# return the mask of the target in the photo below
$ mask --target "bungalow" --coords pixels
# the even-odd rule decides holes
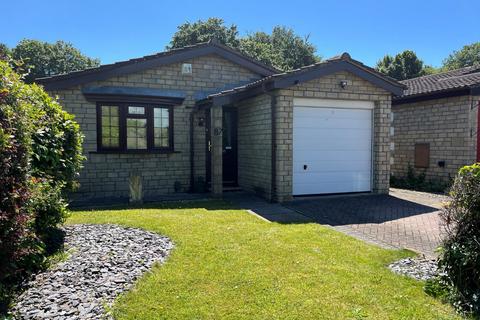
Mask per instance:
[[[391,167],[392,175],[396,177],[405,177],[409,167],[418,173],[424,173],[427,179],[447,183],[454,177],[460,167],[480,161],[480,144],[479,115],[478,109],[480,101],[480,66],[472,66],[442,73],[401,81],[408,88],[403,95],[394,97],[392,104],[393,122],[392,163]]]
[[[390,172],[390,117],[392,95],[401,95],[406,87],[353,59],[347,53],[297,70],[282,72],[213,41],[90,69],[37,80],[52,96],[56,96],[67,111],[75,115],[85,135],[84,150],[87,160],[79,178],[80,187],[74,196],[77,201],[90,201],[106,199],[155,200],[172,193],[208,190],[219,197],[225,188],[236,187],[258,194],[272,201],[284,201],[300,195],[361,192],[388,193]]]

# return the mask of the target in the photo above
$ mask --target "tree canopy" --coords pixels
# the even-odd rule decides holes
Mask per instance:
[[[173,36],[167,49],[177,48],[208,41],[214,39],[225,45],[241,51],[247,55],[282,70],[290,70],[314,63],[320,60],[316,53],[316,48],[308,41],[308,37],[301,37],[295,34],[292,29],[281,26],[274,27],[271,34],[263,32],[256,32],[244,37],[240,37],[236,25],[226,26],[224,20],[219,18],[210,18],[204,21],[200,20],[193,23],[188,22],[178,26],[177,31]]]
[[[432,73],[436,70],[429,66],[424,65],[423,61],[418,58],[414,51],[406,50],[402,52],[394,56],[394,57],[387,54],[381,60],[377,62],[376,68],[378,71],[398,80],[403,80],[412,78]]]
[[[7,45],[3,43],[0,43],[0,60],[2,60],[4,61],[9,59],[11,55],[11,52]]]
[[[302,67],[320,61],[320,57],[316,56],[316,49],[314,45],[309,42],[308,37],[303,38],[295,34],[292,29],[281,26],[277,26],[273,28],[271,35],[261,32],[254,33],[240,40],[240,50],[246,54],[267,64],[270,64],[279,69],[286,71]]]
[[[227,46],[234,48],[238,48],[239,44],[237,26],[232,24],[231,26],[225,26],[224,20],[219,18],[210,18],[205,21],[199,20],[193,23],[187,22],[177,27],[177,30],[173,36],[167,49],[173,49],[208,41],[214,39]]]
[[[461,50],[455,51],[446,58],[443,62],[443,68],[447,70],[451,70],[469,66],[476,65],[480,65],[480,42],[479,42],[468,45],[465,45]]]
[[[20,64],[15,69],[22,73],[26,73],[24,81],[28,83],[32,82],[37,78],[76,71],[98,66],[100,62],[99,60],[90,58],[84,55],[70,43],[62,41],[58,41],[54,43],[49,43],[36,40],[24,39],[18,43],[15,47],[11,49],[11,57]]]

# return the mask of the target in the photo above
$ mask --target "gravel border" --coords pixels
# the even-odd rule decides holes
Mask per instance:
[[[65,246],[69,251],[70,255],[68,259],[56,265],[51,269],[37,275],[27,285],[27,290],[19,296],[12,312],[14,319],[111,319],[111,315],[106,313],[106,309],[111,306],[118,295],[132,287],[136,280],[156,263],[163,263],[173,247],[171,240],[155,233],[139,229],[122,227],[115,225],[86,225],[79,224],[63,227],[66,233]]]
[[[433,259],[407,258],[406,259],[402,259],[393,263],[388,266],[391,271],[395,273],[407,276],[419,280],[427,280],[432,278],[438,275],[438,270],[437,261]]]

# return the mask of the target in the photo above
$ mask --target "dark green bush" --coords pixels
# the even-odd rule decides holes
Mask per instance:
[[[56,232],[55,230],[58,225],[64,222],[68,214],[67,204],[62,195],[62,184],[58,183],[54,184],[45,179],[41,179],[33,178],[32,192],[29,207],[34,216],[33,224],[35,233],[45,244],[48,251],[52,251],[51,248],[56,246]]]
[[[476,164],[461,168],[451,189],[451,202],[442,210],[441,217],[446,226],[447,236],[444,241],[441,255],[439,259],[439,267],[445,272],[437,281],[448,291],[447,297],[458,310],[480,317],[480,164]]]
[[[28,202],[31,198],[30,185],[30,163],[32,123],[29,118],[29,107],[26,101],[28,94],[18,76],[8,67],[6,63],[0,62],[0,192],[0,310],[6,308],[6,302],[10,296],[10,284],[16,280],[22,273],[42,252],[41,245],[31,227],[34,218],[28,207]]]
[[[67,212],[63,192],[75,187],[75,178],[81,166],[83,158],[81,151],[82,137],[78,125],[73,120],[73,116],[63,111],[58,103],[50,97],[38,86],[24,84],[18,75],[14,73],[6,62],[0,61],[0,314],[5,311],[12,293],[21,279],[30,273],[42,268],[46,253],[50,251],[48,247],[58,239],[58,233],[54,229],[65,220]]]
[[[410,164],[408,167],[406,176],[402,177],[398,177],[392,176],[390,180],[390,185],[396,188],[407,189],[419,191],[430,192],[438,192],[442,193],[449,189],[450,184],[436,179],[427,179],[425,172],[421,172],[417,173],[413,167]]]
[[[56,102],[42,89],[34,84],[30,86],[31,93],[29,102],[32,108],[31,119],[35,125],[32,134],[32,175],[36,177],[48,179],[52,183],[59,184],[69,189],[75,188],[75,179],[81,167],[82,162],[84,158],[81,151],[82,139],[79,126],[74,120],[73,116],[62,110],[61,106]]]

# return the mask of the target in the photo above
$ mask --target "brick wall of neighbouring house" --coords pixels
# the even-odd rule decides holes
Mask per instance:
[[[371,101],[375,102],[374,115],[373,177],[373,191],[379,193],[388,193],[390,170],[390,153],[389,149],[390,139],[389,132],[390,122],[389,117],[391,109],[391,94],[367,81],[347,72],[340,72],[300,84],[287,89],[277,90],[277,136],[276,140],[277,148],[277,200],[281,201],[290,200],[292,193],[292,182],[293,150],[292,146],[293,132],[293,97]],[[349,85],[344,89],[340,88],[339,80],[349,80]]]
[[[414,151],[416,143],[430,143],[430,154],[429,167],[425,169],[414,169],[416,173],[425,172],[427,178],[447,182],[453,178],[460,167],[475,162],[476,152],[477,108],[471,109],[478,99],[474,99],[470,96],[461,96],[404,104],[394,105],[392,109],[394,114],[393,121],[393,131],[392,174],[397,177],[405,177],[409,166],[414,166]],[[445,168],[438,166],[438,161],[445,161]]]
[[[138,173],[142,178],[145,197],[153,197],[174,192],[174,185],[177,180],[184,192],[189,187],[190,171],[190,155],[189,118],[197,94],[201,91],[219,91],[229,84],[234,84],[260,78],[259,76],[240,66],[214,55],[210,55],[192,59],[184,62],[192,64],[193,71],[192,75],[181,75],[181,63],[167,65],[133,74],[111,78],[105,81],[90,83],[85,86],[121,86],[184,90],[187,95],[183,105],[174,107],[174,137],[175,153],[169,154],[99,154],[93,153],[97,150],[96,123],[96,107],[94,103],[86,101],[81,92],[81,87],[77,86],[70,89],[51,92],[52,95],[58,95],[60,102],[67,111],[75,115],[85,136],[84,150],[87,160],[79,178],[81,186],[75,197],[80,199],[118,197],[129,197],[129,175]],[[198,127],[200,113],[195,118],[195,177],[205,176],[205,140],[204,127]]]
[[[241,102],[237,105],[238,115],[238,176],[239,186],[246,190],[256,193],[268,199],[271,197],[271,96],[264,94]]]

